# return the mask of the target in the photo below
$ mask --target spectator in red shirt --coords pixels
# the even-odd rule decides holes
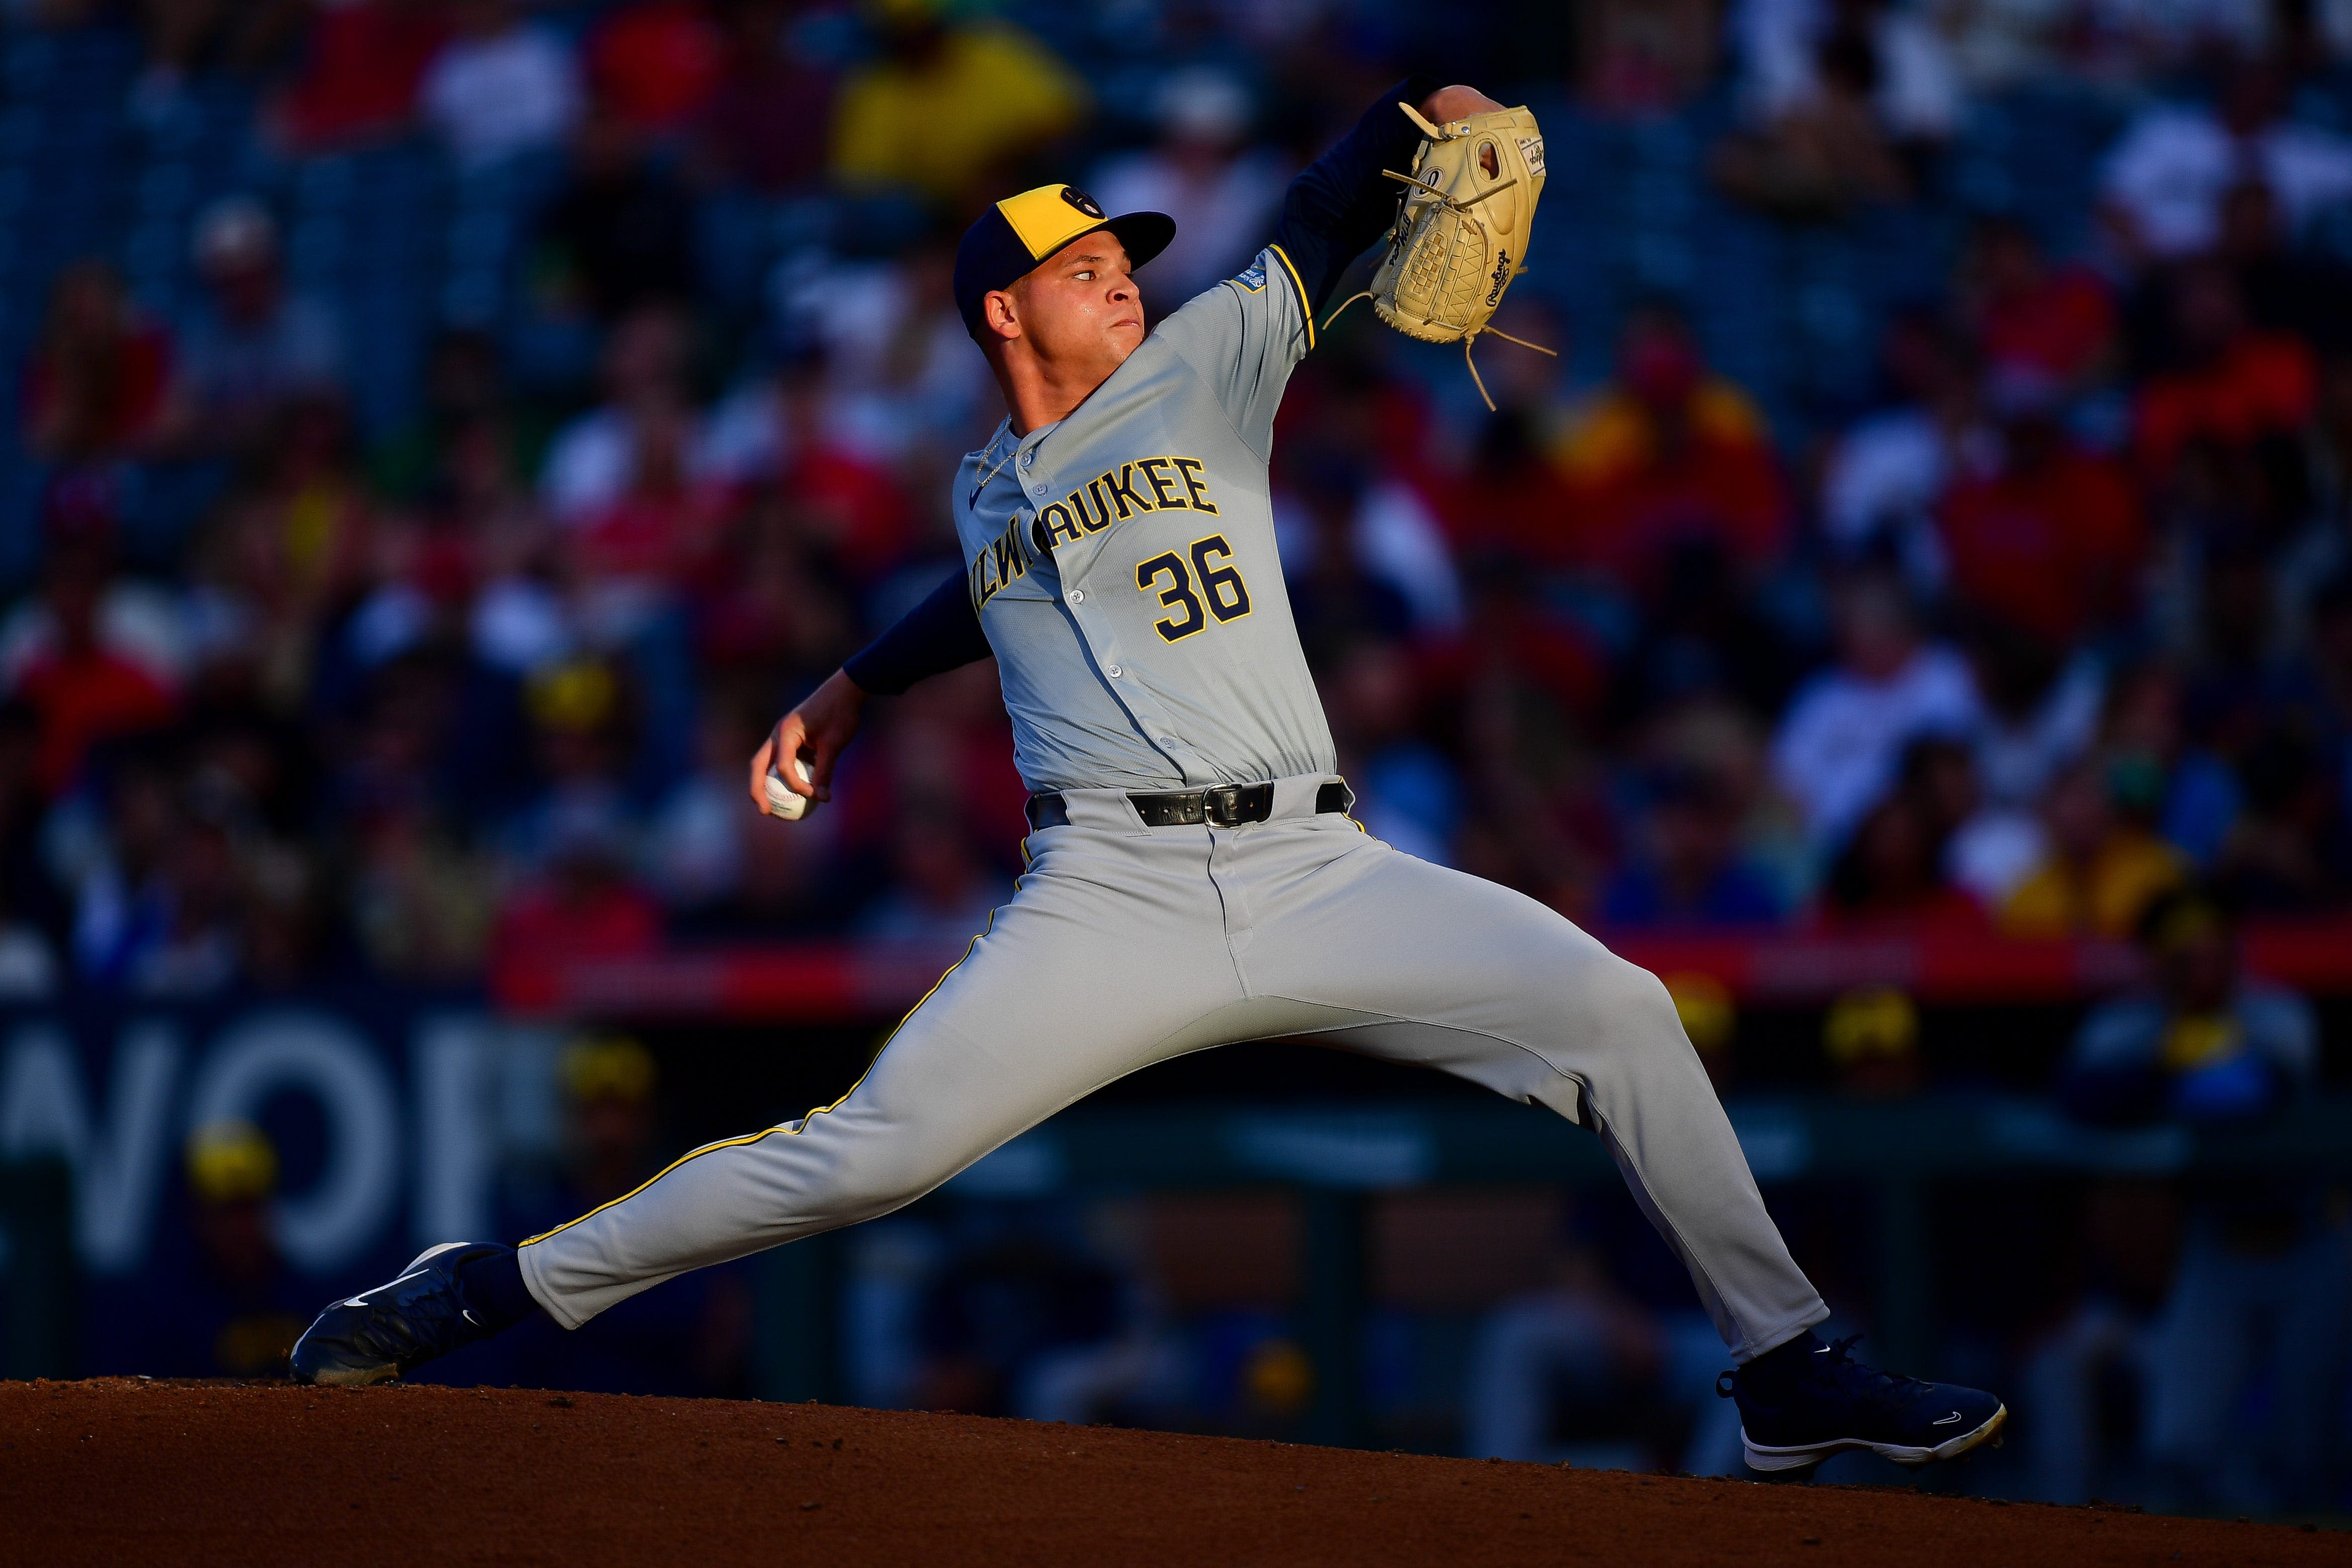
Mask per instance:
[[[1577,547],[1581,542],[1573,523],[1571,492],[1564,474],[1540,447],[1538,416],[1528,409],[1507,405],[1481,426],[1472,462],[1460,483],[1444,490],[1450,531],[1457,549],[1466,554],[1496,553],[1537,569],[1557,569],[1579,564]]]
[[[978,847],[992,847],[1002,859],[1019,844],[1025,830],[1026,789],[1012,764],[1008,731],[993,662],[984,659],[914,687],[866,742],[870,748],[849,789],[835,791],[842,810],[833,827],[844,858],[850,863],[885,864],[903,817],[929,802],[955,802]],[[1018,871],[1017,857],[1002,869]]]
[[[1609,691],[1606,658],[1590,638],[1555,615],[1534,595],[1525,574],[1506,557],[1489,556],[1471,561],[1467,574],[1467,605],[1461,633],[1428,647],[1420,655],[1424,676],[1433,688],[1461,694],[1455,700],[1466,703],[1476,690],[1510,688],[1533,694],[1537,701],[1579,725],[1601,722]]]
[[[1439,506],[1458,554],[1500,553],[1540,570],[1554,570],[1576,565],[1569,480],[1552,454],[1568,411],[1561,399],[1558,360],[1507,347],[1483,373],[1499,405],[1479,429],[1473,458],[1461,472],[1423,486]],[[1528,341],[1565,349],[1566,326],[1551,310],[1532,300],[1513,300],[1510,320],[1496,323]]]
[[[2076,386],[2103,370],[2113,345],[2116,322],[2116,305],[2105,283],[2086,267],[2051,267],[2032,232],[2014,217],[1996,216],[1980,221],[1958,282],[1963,309],[1973,327],[1983,361],[1991,367],[2019,366],[2036,371],[2065,386]]]
[[[41,338],[27,368],[23,394],[26,444],[42,457],[72,460],[95,460],[136,456],[160,435],[166,422],[173,357],[165,332],[138,314],[114,269],[102,261],[86,260],[66,268],[54,284]]]
[[[611,839],[585,830],[558,844],[545,877],[523,885],[501,908],[492,937],[493,962],[501,967],[518,963],[535,965],[572,964],[652,954],[662,942],[661,915],[655,899],[625,877],[624,857]]]
[[[108,643],[101,634],[99,614],[114,568],[111,524],[100,516],[69,513],[52,517],[43,600],[48,635],[18,671],[12,695],[28,707],[38,719],[34,773],[43,791],[54,799],[72,783],[90,745],[100,741],[162,727],[175,716],[174,696],[156,672]]]
[[[588,75],[600,108],[635,130],[656,132],[678,131],[704,110],[719,89],[727,67],[725,37],[704,5],[697,0],[639,0],[608,15],[593,31],[587,47]],[[797,106],[812,117],[822,106],[811,104]],[[813,117],[801,121],[803,127],[824,123]]]
[[[1990,377],[1988,398],[2000,422],[2000,459],[1990,470],[1966,478],[1948,494],[1940,521],[1952,586],[1961,599],[2061,647],[2126,608],[2144,546],[2138,504],[2127,479],[2114,462],[2074,443],[2058,421],[2057,387],[2034,373],[2013,366]]]
[[[447,30],[442,8],[427,0],[328,0],[317,7],[302,72],[278,104],[277,115],[282,133],[299,152],[316,152],[387,138],[409,123],[425,74],[444,42]]]
[[[779,377],[777,406],[785,460],[778,485],[793,505],[803,510],[813,528],[813,538],[847,581],[862,586],[876,583],[902,562],[911,542],[913,518],[906,494],[886,469],[837,437],[830,427],[832,395],[823,356],[811,353]]]
[[[1575,421],[1559,454],[1568,482],[1572,520],[1584,560],[1636,585],[1645,586],[1667,547],[1693,537],[1717,541],[1743,568],[1759,569],[1778,552],[1785,535],[1790,500],[1761,416],[1738,386],[1707,370],[1685,323],[1671,310],[1653,306],[1633,314],[1621,342],[1618,379]]]
[[[584,593],[616,593],[663,601],[695,585],[718,546],[734,500],[725,482],[693,472],[689,449],[694,432],[691,410],[674,405],[649,409],[638,419],[635,433],[635,468],[627,488],[609,503],[582,518],[565,535],[564,543]]]
[[[2316,365],[2310,347],[2284,333],[2263,331],[2251,325],[2236,278],[2221,260],[2202,260],[2184,265],[2173,281],[2170,300],[2171,320],[2182,363],[2144,383],[2135,406],[2136,445],[2143,470],[2154,483],[2168,482],[2184,448],[2202,437],[2228,448],[2247,448],[2266,437],[2295,433],[2310,419],[2317,396]]]

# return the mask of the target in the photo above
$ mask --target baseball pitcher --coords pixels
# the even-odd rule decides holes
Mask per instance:
[[[1049,184],[997,202],[963,236],[953,278],[958,305],[1012,412],[952,480],[962,568],[780,722],[750,767],[752,800],[790,816],[823,802],[866,703],[993,652],[1030,800],[1026,869],[1014,892],[840,1100],[795,1120],[694,1150],[634,1192],[516,1247],[457,1242],[428,1251],[394,1281],[328,1308],[292,1352],[300,1381],[373,1384],[542,1310],[569,1328],[674,1275],[896,1211],[1052,1114],[1125,1075],[1182,1052],[1293,1035],[1451,1072],[1591,1129],[1612,1152],[1638,1202],[1683,1260],[1736,1365],[1718,1387],[1738,1399],[1751,1467],[1797,1470],[1849,1447],[1914,1464],[1959,1454],[1994,1436],[2007,1412],[1990,1394],[1879,1373],[1811,1334],[1829,1310],[1786,1249],[1664,987],[1545,906],[1502,887],[1406,856],[1360,830],[1286,596],[1270,511],[1268,464],[1277,404],[1345,268],[1386,235],[1374,302],[1390,324],[1444,342],[1475,338],[1520,265],[1545,163],[1534,119],[1467,88],[1413,78],[1381,96],[1348,137],[1295,180],[1275,236],[1245,271],[1185,303],[1149,333],[1135,274],[1174,234],[1163,214],[1108,215],[1075,186]]]

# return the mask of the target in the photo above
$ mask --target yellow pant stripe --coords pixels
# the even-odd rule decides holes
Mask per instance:
[[[873,1061],[844,1094],[829,1104],[812,1110],[797,1121],[767,1128],[757,1132],[703,1145],[677,1158],[638,1186],[562,1225],[523,1240],[518,1247],[527,1247],[551,1237],[636,1196],[685,1163],[711,1152],[755,1143],[780,1132],[796,1136],[814,1117],[836,1110],[862,1085],[890,1043],[953,973],[968,960],[979,942],[992,930],[994,910],[982,931],[973,938],[963,956],[950,965],[901,1019],[876,1052]]]
[[[753,1143],[785,1129],[780,1126],[765,1129],[758,1132],[702,1146],[681,1156],[636,1187],[559,1226],[525,1239],[518,1246],[526,1247],[551,1237],[637,1195],[678,1167],[704,1154],[726,1148]]]

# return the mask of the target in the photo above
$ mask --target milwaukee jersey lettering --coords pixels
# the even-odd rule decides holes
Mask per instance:
[[[998,662],[1021,774],[1032,789],[1193,787],[1331,771],[1334,746],[1293,625],[1274,538],[1267,482],[1273,418],[1290,372],[1312,343],[1313,324],[1287,258],[1270,247],[1248,272],[1203,293],[1170,317],[1069,416],[1015,441],[1008,426],[961,466],[952,497],[970,595]]]

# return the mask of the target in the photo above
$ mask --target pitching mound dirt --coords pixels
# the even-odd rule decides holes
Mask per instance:
[[[2010,1565],[2344,1563],[2344,1535],[2105,1511],[1991,1504],[1901,1492],[1675,1479],[1108,1429],[816,1406],[419,1387],[352,1391],[108,1381],[0,1384],[0,1561],[31,1563],[434,1564],[480,1562],[828,1562],[950,1567],[966,1563],[1435,1564],[1728,1563]]]

